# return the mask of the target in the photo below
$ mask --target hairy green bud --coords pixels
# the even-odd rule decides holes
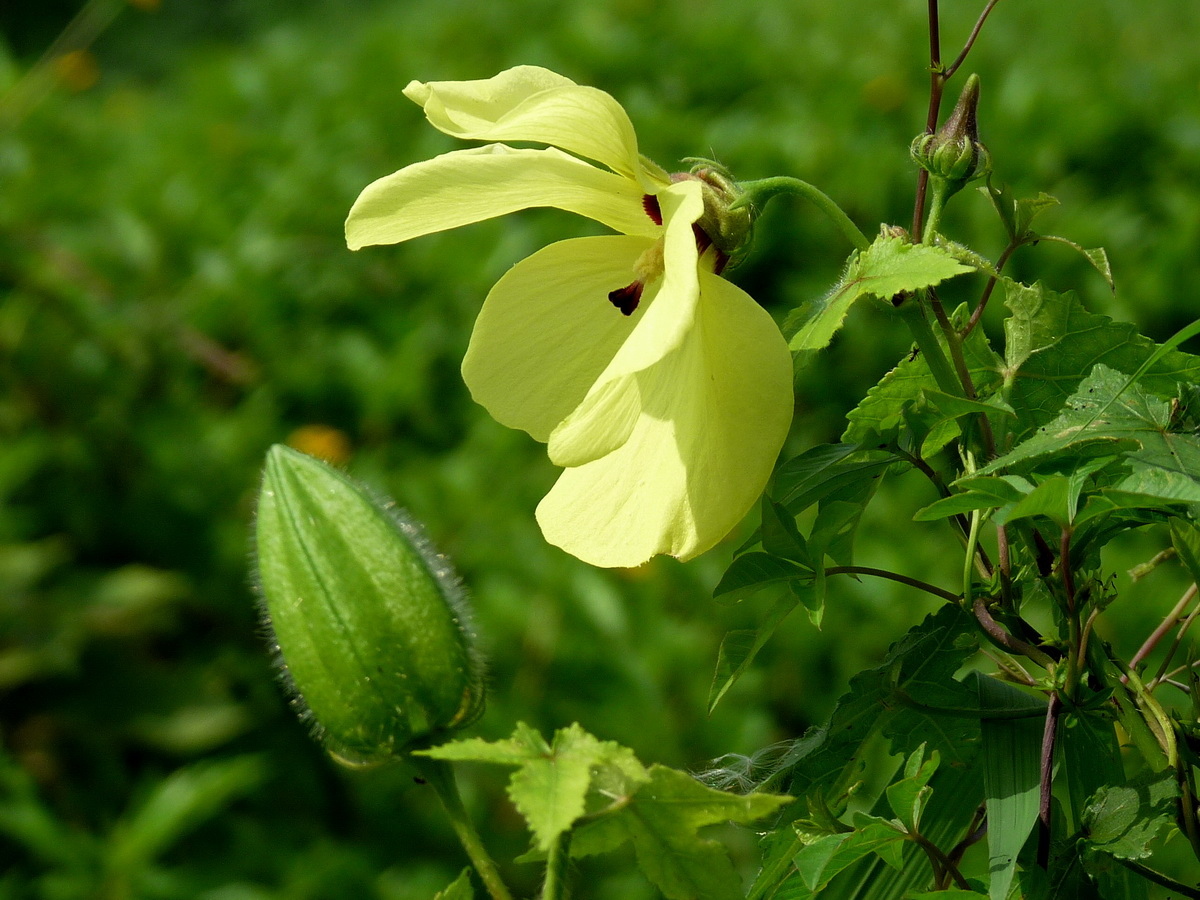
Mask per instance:
[[[472,646],[461,589],[446,559],[435,553],[418,526],[331,466],[279,444],[268,451],[257,511],[256,536],[257,566],[265,617],[286,678],[295,693],[295,705],[334,758],[349,765],[371,765],[401,755],[416,743],[439,738],[472,722],[483,710],[481,664]]]
[[[727,169],[715,161],[697,158],[690,158],[683,161],[693,163],[690,172],[672,176],[676,179],[687,178],[701,181],[703,186],[704,212],[696,224],[712,242],[713,246],[728,259],[734,259],[746,253],[751,243],[754,214],[753,206],[736,204],[744,193]]]
[[[916,137],[909,148],[912,158],[933,177],[943,179],[950,194],[960,189],[971,180],[986,175],[991,169],[990,153],[979,140],[977,116],[980,88],[979,77],[973,74],[968,78],[958,102],[950,116],[936,134],[923,134]]]

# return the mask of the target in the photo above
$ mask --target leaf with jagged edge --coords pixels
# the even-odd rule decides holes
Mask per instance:
[[[717,842],[700,837],[699,828],[724,823],[747,824],[772,814],[794,798],[762,793],[736,795],[705,786],[686,773],[653,764],[649,770],[649,781],[621,806],[576,830],[571,843],[571,855],[579,857],[605,852],[629,841],[633,846],[641,871],[670,900],[742,900],[742,882],[725,849]]]
[[[815,578],[812,569],[789,560],[763,552],[749,552],[737,557],[731,564],[714,590],[714,598],[721,603],[736,603],[770,586],[810,582]]]
[[[477,762],[516,766],[508,787],[509,796],[533,832],[537,849],[545,851],[586,812],[587,799],[594,781],[610,770],[635,789],[650,778],[630,750],[610,741],[600,741],[575,724],[556,732],[549,745],[538,732],[523,723],[519,723],[511,739],[490,742],[475,738],[453,742],[418,753],[435,759]]]
[[[1082,823],[1086,849],[1104,853],[1119,859],[1138,860],[1150,855],[1149,844],[1163,828],[1174,826],[1178,789],[1174,774],[1145,773],[1125,784],[1110,784],[1102,786],[1092,798],[1084,810]]]
[[[938,439],[921,448],[923,453],[934,453],[957,435],[959,429],[925,396],[940,393],[940,388],[923,355],[919,354],[904,359],[869,390],[865,398],[847,416],[848,425],[840,440],[848,444],[877,445],[904,425],[906,410],[919,410],[927,432],[943,422],[955,427],[937,429]],[[986,401],[1000,385],[1000,372],[1004,363],[991,348],[983,329],[975,328],[963,343],[963,356],[978,396]],[[961,327],[967,319],[967,309],[965,305],[955,311],[951,318],[956,327]],[[1001,403],[994,412],[1007,420],[1012,416]]]
[[[830,293],[797,309],[788,319],[784,327],[785,334],[791,334],[790,347],[797,352],[815,351],[824,348],[840,328],[853,303],[863,296],[872,295],[886,300],[897,294],[928,288],[945,280],[973,270],[939,247],[913,244],[901,238],[881,235],[863,252],[852,255],[841,280]]]
[[[1038,284],[1031,286],[1005,282],[1006,304],[1011,313],[1005,321],[1006,359],[1003,367],[1010,405],[1019,412],[1020,430],[1014,436],[1021,439],[1059,415],[1069,398],[1098,363],[1131,375],[1160,350],[1156,344],[1138,333],[1135,326],[1088,312],[1073,294],[1058,294]],[[1160,354],[1140,380],[1144,392],[1163,397],[1175,396],[1178,384],[1200,382],[1200,357],[1174,350]]]

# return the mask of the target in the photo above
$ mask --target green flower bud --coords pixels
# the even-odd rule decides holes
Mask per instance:
[[[446,559],[436,554],[417,525],[330,466],[280,444],[268,451],[257,511],[256,537],[257,567],[264,612],[285,677],[295,694],[294,704],[332,755],[347,765],[371,765],[402,754],[416,742],[433,739],[471,723],[483,710],[481,663],[472,647],[461,589]]]
[[[991,169],[990,155],[985,146],[979,141],[977,115],[980,83],[978,76],[973,74],[969,77],[952,114],[935,134],[923,134],[914,139],[910,147],[912,158],[933,177],[944,179],[947,183],[948,193],[954,193],[971,180],[986,175]]]
[[[754,211],[750,205],[734,206],[743,193],[729,171],[718,163],[707,159],[691,158],[684,161],[694,164],[689,172],[673,176],[674,179],[689,178],[700,180],[703,185],[704,213],[696,224],[711,241],[713,246],[729,260],[747,253],[751,242]]]

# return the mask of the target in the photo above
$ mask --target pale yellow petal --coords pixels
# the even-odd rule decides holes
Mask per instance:
[[[533,207],[553,207],[580,214],[624,233],[652,235],[661,231],[642,207],[644,195],[636,184],[555,149],[515,149],[498,144],[448,153],[407,167],[367,185],[351,208],[345,226],[348,246],[353,250],[369,245],[394,243]]]
[[[613,97],[598,89],[579,85],[549,70],[532,66],[518,66],[485,80],[425,83],[412,81],[403,93],[424,108],[428,121],[444,132],[460,138],[493,141],[529,141],[550,144],[601,163],[630,179],[641,180],[647,173],[639,155],[635,131],[625,111]]]
[[[662,277],[648,288],[643,300],[646,312],[596,381],[584,401],[551,433],[547,450],[554,464],[576,467],[617,449],[629,436],[639,403],[638,375],[674,351],[693,327],[699,298],[698,257],[692,224],[703,212],[700,182],[682,182],[659,194],[665,227]]]
[[[701,273],[702,296],[693,328],[675,351],[636,377],[643,410],[627,441],[618,450],[585,465],[565,470],[538,508],[537,517],[547,540],[581,559],[599,566],[637,566],[660,552],[688,560],[713,546],[737,524],[762,493],[787,432],[792,414],[792,372],[789,348],[769,315],[741,290],[709,273]]]
[[[631,316],[625,316],[608,300],[608,294],[631,283],[634,263],[654,242],[644,237],[616,235],[572,239],[550,245],[513,266],[491,290],[480,311],[462,367],[464,379],[474,398],[501,424],[529,432],[534,438],[545,442],[554,428],[577,407],[652,305],[647,298]]]

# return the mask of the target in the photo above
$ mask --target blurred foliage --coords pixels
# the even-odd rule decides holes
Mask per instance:
[[[457,564],[473,594],[490,666],[491,704],[477,731],[496,739],[521,719],[546,732],[574,721],[654,762],[693,767],[725,752],[750,753],[822,719],[847,681],[930,607],[891,584],[835,583],[822,632],[792,621],[710,718],[704,713],[716,648],[725,629],[753,626],[763,600],[717,607],[710,591],[742,534],[689,567],[662,559],[634,572],[596,572],[542,543],[531,512],[556,475],[539,445],[496,424],[471,403],[456,371],[481,297],[505,268],[543,244],[590,227],[559,213],[531,213],[394,248],[346,252],[340,225],[356,193],[373,178],[452,147],[399,92],[410,79],[483,78],[516,63],[540,64],[612,92],[631,112],[648,155],[669,167],[682,156],[714,155],[745,179],[790,173],[822,186],[865,228],[910,220],[913,174],[906,147],[925,120],[925,5],[807,0],[608,0],[604,3],[256,0],[237,3],[165,1],[124,10],[96,41],[38,67],[39,55],[72,15],[74,4],[5,6],[0,50],[0,874],[0,898],[428,898],[456,875],[463,861],[432,800],[401,770],[336,771],[295,721],[270,669],[246,572],[248,520],[264,449],[281,440],[332,457],[407,506]],[[1200,62],[1193,48],[1200,7],[1166,0],[1078,5],[1012,0],[998,7],[970,61],[984,80],[982,131],[1000,176],[1024,196],[1044,189],[1064,201],[1045,226],[1089,246],[1107,246],[1118,280],[1116,299],[1080,258],[1052,244],[1020,251],[1011,271],[1020,278],[1036,255],[1039,276],[1053,289],[1080,284],[1090,308],[1136,321],[1160,340],[1198,314],[1190,280],[1200,239]],[[909,348],[878,311],[861,310],[817,364],[800,373],[793,450],[837,437],[845,411]],[[812,210],[779,202],[763,217],[754,255],[733,277],[777,315],[833,283],[848,249]],[[858,538],[862,562],[935,577],[946,569],[923,528],[888,517],[917,482],[886,484]],[[1134,586],[1112,638],[1134,642],[1173,603],[1180,585],[1157,573]],[[468,800],[514,856],[523,832],[491,772],[468,772]],[[971,195],[953,205],[944,228],[983,252],[998,253],[1004,238],[985,198]],[[975,4],[946,4],[945,47],[967,35]],[[596,872],[590,897],[635,898],[644,887]],[[532,891],[535,866],[512,872],[517,886]],[[1148,536],[1146,558],[1165,545]]]

